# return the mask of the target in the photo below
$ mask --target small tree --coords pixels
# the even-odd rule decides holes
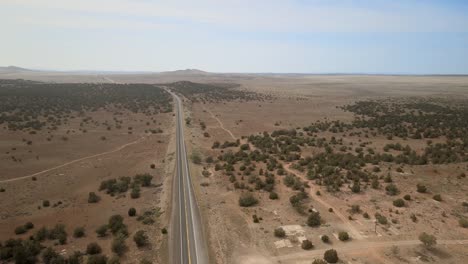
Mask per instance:
[[[433,199],[440,202],[442,201],[442,198],[440,194],[437,194],[433,196]]]
[[[325,251],[324,255],[324,259],[329,263],[337,263],[339,259],[338,256],[337,251],[333,249],[328,249],[330,250]]]
[[[148,237],[145,232],[146,231],[140,230],[134,234],[133,239],[137,246],[138,247],[142,247],[147,245],[148,243]]]
[[[132,209],[131,207],[128,211],[128,215],[131,217],[135,216],[136,214],[136,209],[132,207]]]
[[[283,238],[287,235],[286,234],[283,228],[279,227],[278,229],[277,227],[274,231],[275,238],[276,237]]]
[[[139,187],[135,185],[132,189],[131,193],[131,197],[132,199],[136,199],[140,197],[140,189]]]
[[[392,183],[391,183],[385,187],[385,189],[388,195],[392,195],[390,196],[396,195],[400,192],[399,191],[396,185]]]
[[[78,227],[74,229],[73,237],[74,236],[76,238],[80,238],[85,236],[85,231],[84,227]]]
[[[34,228],[34,224],[31,222],[27,222],[24,226],[25,228],[29,230],[29,229],[33,229]]]
[[[301,245],[302,249],[307,250],[309,250],[313,248],[313,245],[311,241],[306,239],[307,240],[303,240]]]
[[[427,190],[426,186],[425,186],[421,184],[417,184],[417,192],[422,193],[426,193],[427,191]]]
[[[348,241],[349,239],[350,238],[348,233],[344,231],[340,231],[338,236],[340,241]]]
[[[102,225],[96,229],[96,234],[97,232],[98,237],[102,237],[106,236],[108,228],[108,225]]]
[[[127,249],[127,247],[125,243],[125,237],[121,234],[114,238],[111,244],[111,250],[119,256],[123,255]]]
[[[271,193],[270,191],[269,198],[269,199],[274,200],[278,199],[279,198],[277,193],[273,191]]]
[[[242,207],[249,207],[257,204],[258,202],[258,200],[250,193],[242,193],[239,199],[239,205]]]
[[[307,224],[308,226],[315,227],[320,226],[321,222],[321,218],[319,213],[317,212],[312,212],[309,216],[307,220]]]
[[[100,197],[95,193],[93,192],[89,192],[88,201],[88,203],[96,203],[100,201]]]
[[[393,201],[393,205],[396,207],[403,207],[405,204],[404,200],[399,198],[400,199],[397,199]]]
[[[88,244],[86,249],[86,253],[90,255],[100,254],[102,251],[101,247],[95,242],[93,242]]]
[[[431,248],[437,244],[437,240],[435,236],[428,234],[424,232],[419,235],[419,239],[423,244],[426,248],[430,249]]]
[[[464,218],[460,218],[459,221],[459,225],[464,228],[468,228],[468,219]]]
[[[14,231],[16,235],[18,235],[23,234],[27,232],[27,228],[26,227],[22,225],[23,226],[20,226],[16,227]]]
[[[325,243],[329,243],[329,237],[326,235],[322,235],[321,238],[321,240]]]
[[[126,235],[124,234],[128,234],[127,230],[127,226],[123,223],[123,217],[120,215],[114,215],[110,217],[108,224],[108,226],[112,233],[113,234],[115,235],[120,233]]]

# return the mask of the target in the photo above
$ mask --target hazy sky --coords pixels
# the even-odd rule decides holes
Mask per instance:
[[[190,1],[118,0],[0,0],[0,66],[13,65],[32,68],[70,70],[133,70],[160,71],[193,68],[216,72],[297,72],[320,73],[340,72],[349,73],[363,72],[372,73],[413,73],[468,74],[468,1],[464,0],[394,0],[390,1],[368,0],[294,0],[194,0]]]

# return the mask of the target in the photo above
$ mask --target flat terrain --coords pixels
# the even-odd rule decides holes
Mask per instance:
[[[321,259],[326,249],[335,248],[342,263],[460,263],[467,258],[468,229],[462,227],[462,220],[468,218],[467,178],[468,170],[466,135],[466,103],[468,99],[468,76],[380,76],[215,74],[196,71],[180,71],[159,74],[95,75],[69,75],[53,73],[38,73],[4,74],[0,76],[7,79],[20,77],[33,80],[78,83],[83,82],[163,84],[182,97],[186,120],[185,136],[194,190],[200,210],[211,263],[310,263],[315,259]],[[141,113],[124,112],[119,119],[123,121],[122,129],[108,129],[101,123],[112,120],[113,111],[98,110],[88,114],[97,123],[89,122],[84,133],[80,129],[80,122],[73,119],[53,131],[54,138],[49,142],[47,130],[32,134],[3,129],[0,145],[4,170],[0,184],[2,201],[1,240],[13,237],[27,237],[42,225],[51,227],[58,222],[66,224],[69,240],[67,244],[56,246],[57,250],[85,251],[87,243],[97,241],[109,257],[113,236],[98,238],[94,230],[115,214],[122,214],[131,234],[126,242],[130,250],[120,259],[127,263],[137,263],[136,259],[148,258],[155,263],[164,263],[168,250],[166,237],[161,234],[161,229],[168,226],[168,201],[174,166],[175,137],[174,117],[171,112],[148,116]],[[141,198],[131,199],[130,194],[110,196],[98,189],[102,180],[134,175],[141,173],[153,174],[152,187],[141,187]],[[159,208],[154,225],[148,225],[127,216],[127,209],[133,206],[139,211]],[[145,229],[150,236],[151,247],[137,248],[131,238],[137,229]],[[438,244],[433,248],[424,247],[417,237],[423,232],[436,236]],[[36,227],[23,235],[15,236],[14,227],[32,221]],[[76,239],[71,236],[76,226],[86,226],[87,237]],[[96,192],[102,199],[94,204],[87,202],[89,192]],[[312,242],[312,249],[301,249],[303,239]],[[350,238],[346,242],[339,239],[339,232],[347,232]],[[417,184],[426,186],[426,192],[418,192]],[[307,221],[317,212],[320,221]],[[44,209],[42,200],[49,200],[51,205]],[[150,133],[149,129],[162,129],[161,133]],[[323,235],[329,236],[329,243],[322,242]],[[274,231],[280,228],[285,232],[284,236]],[[425,120],[438,120],[429,125]]]
[[[344,187],[338,192],[327,192],[326,188],[308,179],[306,173],[289,168],[295,162],[279,161],[287,172],[295,175],[309,186],[305,190],[309,197],[304,201],[305,214],[298,213],[290,202],[290,196],[298,192],[284,185],[284,176],[276,176],[274,191],[278,194],[279,199],[271,200],[267,191],[255,190],[255,185],[248,185],[247,180],[250,176],[240,169],[241,161],[233,167],[238,182],[245,182],[259,201],[257,205],[243,208],[239,206],[239,198],[245,190],[236,188],[228,171],[215,169],[219,155],[237,152],[240,147],[212,148],[215,141],[248,143],[247,137],[277,130],[302,128],[318,121],[337,120],[351,123],[354,119],[354,114],[339,107],[363,100],[398,98],[441,98],[455,101],[467,98],[466,78],[460,77],[337,76],[308,76],[297,78],[255,78],[251,80],[239,79],[240,88],[272,97],[267,99],[249,101],[189,102],[191,118],[191,140],[194,150],[214,159],[213,163],[204,163],[195,169],[200,177],[200,203],[206,219],[213,257],[220,263],[297,263],[301,260],[308,264],[315,258],[322,258],[325,248],[336,248],[342,261],[351,263],[417,263],[422,259],[437,263],[457,263],[466,257],[467,229],[459,226],[459,219],[467,216],[467,209],[462,204],[467,200],[466,177],[460,178],[468,169],[468,163],[463,161],[446,164],[400,165],[393,163],[382,163],[380,172],[373,173],[382,179],[389,174],[399,190],[399,195],[388,196],[383,188],[388,184],[380,179],[380,188],[376,190],[369,187],[356,194]],[[390,140],[385,135],[365,136],[362,129],[356,129],[355,134],[324,131],[317,133],[317,138],[342,138],[343,144],[353,149],[366,141],[365,147],[381,153],[386,144],[399,143],[404,146],[408,145],[418,153],[422,153],[427,145],[427,139],[394,138]],[[430,251],[421,246],[417,236],[423,232],[434,234],[440,241],[438,251]],[[322,223],[320,227],[310,227],[306,225],[308,213],[311,209],[320,212]],[[323,149],[315,147],[301,147],[301,158],[322,153]],[[393,199],[401,198],[408,193],[412,200],[400,209],[392,204]],[[294,230],[288,233],[286,238],[278,238],[273,235],[274,228],[282,227]],[[389,224],[375,224],[374,216],[377,212],[386,216]],[[315,247],[305,252],[301,247],[300,239],[309,239]],[[338,239],[339,231],[347,231],[352,241],[342,242]],[[416,191],[416,184],[424,184],[430,192],[422,195]],[[256,163],[252,174],[258,175],[260,168],[267,171],[262,163]],[[442,202],[432,200],[433,194],[440,194],[444,197]],[[328,245],[320,240],[321,235],[327,235],[331,241]],[[360,205],[359,213],[351,213],[351,205]],[[446,142],[444,137],[430,138],[434,142]],[[369,164],[363,168],[371,173],[374,165]],[[254,224],[254,215],[262,220]],[[358,249],[363,247],[370,249],[365,253]],[[411,220],[413,213],[417,218],[416,223]],[[365,211],[370,219],[362,216]]]
[[[0,166],[3,170],[0,176],[1,200],[0,240],[35,237],[43,226],[49,230],[62,224],[66,233],[66,243],[58,242],[55,237],[43,240],[43,246],[53,246],[54,250],[68,257],[75,251],[86,252],[88,244],[95,242],[102,248],[102,254],[110,257],[115,254],[112,245],[116,239],[109,231],[103,236],[98,235],[96,229],[107,224],[112,215],[121,215],[128,234],[120,260],[127,263],[137,263],[142,259],[148,259],[155,263],[164,263],[167,256],[166,239],[160,229],[167,228],[170,217],[166,212],[171,192],[165,186],[171,186],[173,169],[174,150],[169,146],[173,143],[174,120],[172,111],[153,111],[158,104],[146,108],[142,100],[139,110],[127,108],[125,100],[107,101],[95,109],[85,109],[76,112],[70,105],[58,106],[58,100],[51,100],[48,107],[59,110],[47,116],[55,119],[46,119],[43,114],[38,116],[38,120],[46,120],[45,125],[37,129],[29,128],[27,123],[16,121],[5,121],[0,127]],[[117,97],[131,98],[132,94],[127,94],[118,87],[110,86],[90,85],[91,89],[96,88],[98,92],[92,100],[99,100],[102,92],[106,94],[103,98],[110,98],[109,92],[116,92]],[[125,177],[132,181],[127,191],[119,187],[115,190],[102,189],[102,182]],[[143,230],[146,234],[148,241],[145,245],[138,248],[133,240],[133,235],[139,230]],[[138,187],[134,176],[147,174],[151,177],[151,183]],[[30,222],[35,226],[23,234],[15,234],[17,228]],[[18,107],[14,112],[3,112],[10,116],[15,114],[19,116],[29,108]],[[61,94],[46,94],[47,87],[37,95],[52,98],[60,98]],[[84,237],[79,237],[74,235],[76,228],[84,228]],[[136,217],[130,217],[128,213],[130,208],[136,208]],[[90,193],[94,193],[99,197],[96,201],[90,202]],[[16,102],[26,102],[27,98],[18,95]],[[75,96],[77,106],[81,104],[80,94]],[[167,104],[171,104],[172,98],[166,93]],[[2,89],[3,98],[12,97]],[[34,107],[35,101],[28,101],[29,107]],[[15,125],[26,124],[24,128],[16,128]],[[23,89],[17,83],[15,89]],[[92,91],[84,88],[84,94]],[[139,87],[131,87],[138,92]]]

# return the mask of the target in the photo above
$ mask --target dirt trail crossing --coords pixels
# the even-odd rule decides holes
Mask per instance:
[[[358,240],[362,240],[363,236],[360,234],[359,230],[354,227],[349,219],[342,214],[338,210],[328,203],[321,198],[320,196],[316,195],[316,191],[314,187],[312,186],[311,186],[309,194],[312,198],[321,204],[326,208],[332,208],[335,214],[348,228],[352,238]],[[302,174],[292,170],[290,167],[291,164],[288,164],[284,165],[285,170],[292,174],[296,175],[302,179],[307,181],[306,177]]]
[[[224,127],[224,125],[219,118],[214,115],[210,110],[203,106],[201,107],[210,114],[212,118],[214,118],[219,124],[221,129],[222,129],[228,133],[234,140],[238,140],[237,139],[232,132],[228,129]]]
[[[9,179],[5,180],[1,180],[0,183],[4,183],[16,181],[25,179],[29,178],[58,169],[62,168],[69,165],[89,159],[94,158],[101,156],[106,155],[120,151],[125,148],[131,145],[138,143],[147,137],[143,136],[138,139],[134,141],[124,144],[112,150],[84,157],[70,161],[54,167],[28,175]]]

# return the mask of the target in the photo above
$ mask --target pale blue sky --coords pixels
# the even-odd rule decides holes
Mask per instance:
[[[372,73],[441,74],[468,74],[468,1],[404,0],[383,1],[375,0],[291,0],[199,0],[195,1],[105,0],[0,0],[0,66],[13,65],[32,68],[67,70],[111,70],[160,71],[193,68],[216,72]]]

